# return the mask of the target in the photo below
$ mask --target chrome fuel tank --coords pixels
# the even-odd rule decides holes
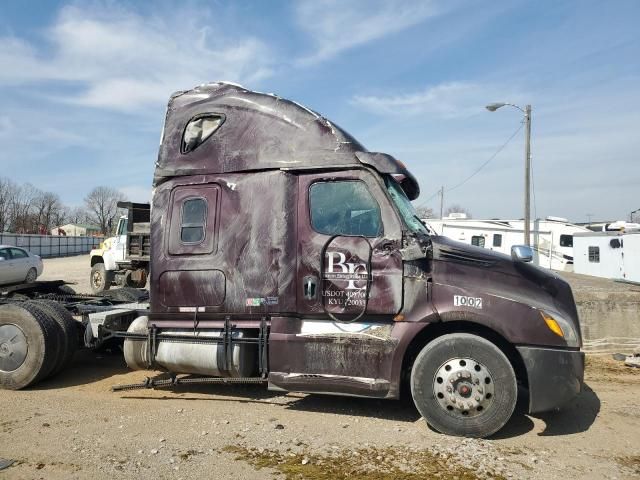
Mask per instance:
[[[257,368],[257,346],[252,344],[233,344],[228,370],[223,370],[224,361],[222,344],[200,343],[190,343],[186,341],[162,341],[163,335],[176,335],[188,337],[193,337],[194,341],[203,338],[222,338],[222,329],[199,330],[177,329],[164,329],[157,332],[158,341],[156,350],[155,365],[170,372],[225,377],[249,377],[255,375]],[[147,340],[138,340],[126,339],[124,343],[124,354],[127,365],[134,370],[147,370],[149,365],[148,358],[149,352]],[[139,317],[130,326],[127,332],[148,334],[148,317]],[[240,339],[246,334],[242,331],[233,331],[233,339]]]

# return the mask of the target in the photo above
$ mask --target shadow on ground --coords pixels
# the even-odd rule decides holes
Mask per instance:
[[[419,421],[420,417],[409,395],[405,394],[401,400],[382,400],[328,395],[273,392],[260,385],[182,385],[171,388],[154,390],[164,396],[137,395],[132,391],[121,392],[122,398],[150,401],[199,401],[271,404],[281,405],[283,409],[299,411],[327,413],[338,415],[375,418],[410,423]],[[600,401],[595,391],[585,384],[582,392],[568,405],[557,411],[527,415],[528,399],[526,390],[520,392],[514,413],[509,421],[492,439],[506,439],[526,434],[534,428],[532,417],[542,420],[546,427],[537,435],[544,436],[555,436],[573,434],[587,431],[594,422],[600,410]],[[69,369],[35,386],[34,390],[59,389],[88,384],[111,378],[114,383],[135,383],[144,381],[149,372],[133,372],[127,369],[121,351],[96,353],[88,351],[80,351]],[[158,374],[153,379],[167,378],[167,374]]]
[[[505,439],[519,436],[531,431],[534,427],[532,417],[542,420],[545,424],[545,429],[537,435],[542,436],[555,436],[573,434],[587,431],[594,422],[600,410],[600,401],[597,395],[588,385],[584,385],[582,392],[567,405],[559,410],[529,415],[527,412],[528,408],[528,395],[526,391],[519,392],[518,401],[514,413],[505,427],[491,437],[491,439]]]
[[[131,372],[126,365],[121,351],[117,350],[113,351],[94,352],[84,349],[77,352],[73,362],[70,366],[53,377],[51,377],[30,388],[33,390],[43,390],[58,389],[89,384],[115,376],[127,374]]]

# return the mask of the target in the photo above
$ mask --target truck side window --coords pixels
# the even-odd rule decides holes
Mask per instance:
[[[502,234],[494,234],[493,237],[493,247],[501,247],[502,245]]]
[[[128,220],[126,219],[121,219],[118,225],[117,234],[119,236],[128,234],[127,233],[127,228]]]
[[[182,243],[193,244],[201,243],[205,237],[205,229],[207,213],[207,206],[206,201],[202,198],[191,198],[184,201],[182,208],[181,226],[180,237]]]
[[[589,262],[594,263],[599,263],[600,261],[600,250],[598,246],[589,246],[588,249],[588,258]]]
[[[472,236],[471,243],[472,245],[482,247],[484,248],[485,246],[485,238],[482,236]]]
[[[380,209],[378,204],[363,181],[347,181],[319,182],[310,186],[309,199],[312,228],[321,234],[334,235],[376,237],[382,235],[382,225]]]

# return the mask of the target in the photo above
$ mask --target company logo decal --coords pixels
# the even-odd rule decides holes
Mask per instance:
[[[370,275],[367,271],[366,264],[360,261],[347,261],[347,257],[344,253],[335,251],[326,251],[326,270],[323,277],[325,284],[325,288],[322,293],[326,297],[326,304],[345,308],[351,306],[364,307],[366,304],[366,285]]]

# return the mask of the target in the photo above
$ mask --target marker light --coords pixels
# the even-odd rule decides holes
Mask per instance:
[[[556,320],[552,317],[544,312],[541,311],[540,313],[544,320],[547,326],[552,332],[561,337],[564,338],[564,333],[562,329]]]

